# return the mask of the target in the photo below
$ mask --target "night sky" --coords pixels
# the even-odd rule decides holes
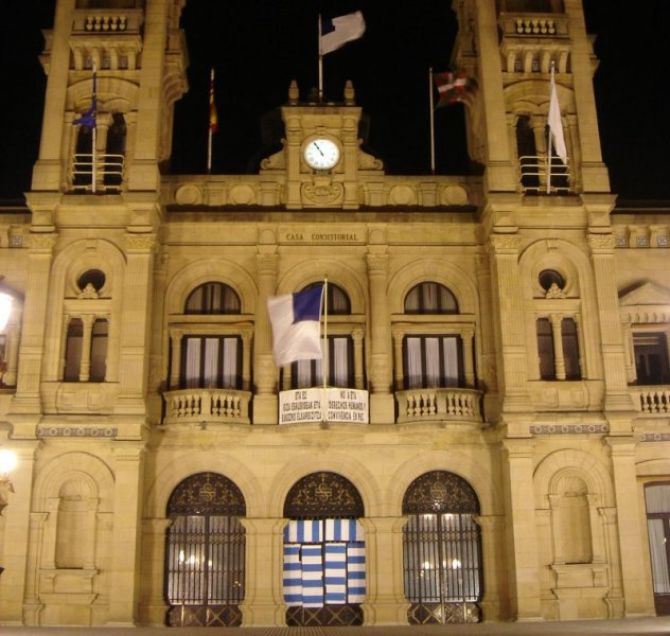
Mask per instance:
[[[204,172],[207,128],[207,84],[210,65],[215,67],[220,131],[215,137],[213,173],[256,172],[259,159],[271,149],[272,111],[286,101],[289,80],[297,78],[303,99],[317,82],[317,11],[334,17],[361,8],[368,26],[363,39],[325,57],[325,98],[340,101],[345,78],[353,80],[357,101],[369,118],[369,133],[365,148],[384,159],[389,174],[420,174],[429,171],[427,68],[432,65],[437,71],[448,69],[453,39],[457,27],[450,0],[414,0],[410,2],[365,0],[189,0],[181,20],[189,46],[189,92],[177,103],[173,155],[170,171],[178,173]],[[585,0],[588,30],[597,35],[596,52],[600,60],[595,82],[604,158],[610,170],[613,189],[623,199],[670,200],[670,119],[666,96],[670,64],[670,2],[666,0]],[[43,47],[40,29],[52,26],[54,0],[3,0],[3,19],[0,24],[3,96],[0,100],[0,201],[19,200],[29,187],[31,168],[37,154],[45,80],[37,58]],[[437,173],[466,174],[470,169],[464,141],[462,104],[439,110],[436,115]]]

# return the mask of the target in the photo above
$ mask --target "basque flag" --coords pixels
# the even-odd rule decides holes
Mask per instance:
[[[323,285],[319,284],[296,293],[273,297],[268,299],[268,311],[273,333],[273,348],[276,366],[282,366],[298,360],[322,359],[320,340],[320,324],[321,302]]]

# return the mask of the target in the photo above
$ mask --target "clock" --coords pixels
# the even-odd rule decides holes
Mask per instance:
[[[324,138],[316,138],[308,142],[303,149],[303,157],[308,166],[316,170],[328,170],[336,166],[340,158],[340,151],[339,147],[334,141]]]

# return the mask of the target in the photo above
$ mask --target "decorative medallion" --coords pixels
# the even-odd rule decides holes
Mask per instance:
[[[174,490],[168,503],[167,512],[168,516],[179,514],[197,515],[204,514],[213,514],[243,516],[247,513],[244,498],[240,490],[232,481],[220,474],[208,472],[194,474],[182,481]]]
[[[455,513],[464,513],[479,514],[479,503],[475,492],[467,482],[457,475],[443,471],[433,471],[420,476],[411,483],[405,495],[403,502],[403,514]]]
[[[287,496],[284,508],[284,516],[288,518],[308,518],[312,519],[327,518],[356,518],[364,516],[364,508],[362,500],[354,485],[345,478],[335,473],[327,472],[319,472],[308,475],[300,480],[292,487]]]

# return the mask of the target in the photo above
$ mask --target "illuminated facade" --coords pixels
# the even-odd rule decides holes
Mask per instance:
[[[253,175],[163,175],[160,168],[170,157],[174,102],[186,91],[184,42],[178,27],[184,0],[59,0],[42,61],[48,76],[40,150],[25,210],[4,210],[0,218],[0,273],[15,302],[1,339],[0,444],[20,456],[0,524],[0,625],[180,625],[387,624],[483,620],[609,618],[664,613],[670,590],[665,539],[670,533],[670,419],[668,213],[617,210],[601,155],[592,80],[596,64],[580,1],[455,0],[460,27],[453,60],[478,82],[466,99],[468,148],[483,176],[392,176],[359,145],[360,110],[350,85],[338,105],[303,104],[292,85],[283,110],[284,146]],[[369,422],[279,423],[280,391],[299,401],[322,380],[320,364],[303,362],[276,369],[266,308],[268,297],[302,289],[329,278],[329,379],[342,395],[367,398]],[[569,160],[547,187],[546,128],[551,63],[555,70]],[[91,68],[97,67],[97,134],[74,122],[92,103]],[[335,147],[332,167],[309,167],[315,139]]]

